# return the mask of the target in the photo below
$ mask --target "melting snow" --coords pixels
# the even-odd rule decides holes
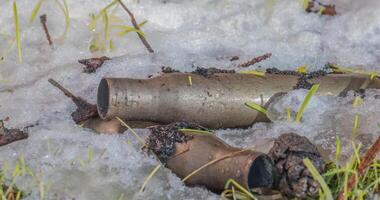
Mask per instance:
[[[204,189],[185,187],[178,178],[167,169],[161,169],[149,184],[144,193],[139,194],[138,190],[145,178],[158,163],[155,159],[142,153],[132,135],[98,135],[76,126],[69,115],[75,108],[73,103],[47,82],[47,78],[54,78],[76,94],[95,103],[96,89],[101,77],[109,76],[145,78],[151,75],[158,75],[162,66],[170,66],[181,71],[192,71],[194,66],[215,67],[231,69],[238,63],[268,52],[274,55],[260,64],[261,68],[274,67],[281,69],[294,69],[299,65],[309,64],[312,70],[320,69],[328,62],[333,62],[346,66],[358,66],[368,70],[377,70],[380,63],[380,0],[362,0],[326,1],[335,4],[339,15],[332,17],[304,13],[300,1],[255,0],[200,0],[190,1],[168,0],[124,0],[139,21],[149,20],[142,28],[156,53],[149,55],[135,34],[131,33],[124,37],[114,37],[115,49],[103,54],[113,58],[94,74],[84,74],[77,60],[102,55],[102,53],[91,54],[88,49],[94,32],[88,30],[87,26],[90,21],[89,13],[97,12],[110,2],[99,0],[68,0],[70,15],[70,28],[66,39],[56,39],[64,30],[64,18],[54,1],[45,1],[39,14],[47,13],[48,26],[55,44],[52,50],[48,45],[38,18],[30,25],[29,18],[33,7],[38,1],[17,1],[19,12],[24,62],[19,65],[15,46],[0,65],[0,118],[11,117],[6,126],[19,127],[39,123],[30,130],[30,138],[0,148],[0,164],[8,163],[11,169],[22,154],[30,168],[35,174],[35,178],[15,180],[18,186],[31,193],[28,199],[39,199],[41,194],[39,186],[43,185],[45,199],[129,199],[218,199],[218,196]],[[271,124],[258,123],[248,129],[232,130],[218,130],[217,134],[235,146],[249,146],[259,139],[275,137],[282,133],[292,131],[305,136],[332,152],[336,134],[340,135],[345,143],[345,153],[349,150],[349,142],[355,113],[359,113],[359,139],[366,147],[379,134],[378,125],[380,102],[374,98],[380,91],[372,90],[367,92],[363,108],[352,109],[353,94],[343,98],[327,96],[313,98],[304,114],[304,121],[300,124],[284,121],[277,121]],[[7,0],[0,5],[0,51],[4,50],[13,36],[12,1]],[[295,112],[306,94],[306,90],[297,90],[288,94],[271,108],[273,112],[281,113],[286,107]],[[130,19],[120,7],[115,14],[128,25]],[[233,56],[240,56],[238,61],[228,61]],[[137,130],[142,134],[146,134],[146,130]],[[258,64],[249,69],[259,69]]]

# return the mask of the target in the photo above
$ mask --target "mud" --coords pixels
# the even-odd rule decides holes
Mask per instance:
[[[318,183],[314,181],[310,173],[303,163],[303,159],[308,158],[312,161],[318,172],[322,173],[325,169],[325,163],[321,155],[318,151],[316,146],[311,143],[307,138],[293,133],[284,134],[275,140],[273,147],[269,152],[269,154],[272,158],[278,170],[278,183],[277,188],[286,196],[302,198],[317,196],[320,187]]]
[[[315,71],[308,73],[304,74],[289,70],[280,70],[276,68],[268,68],[267,70],[266,68],[266,73],[270,74],[287,75],[298,76],[298,80],[297,84],[292,88],[295,89],[309,89],[314,85],[311,83],[307,81],[314,78],[316,78],[327,75],[328,74],[327,70],[321,70]]]
[[[150,134],[146,140],[147,149],[151,151],[156,154],[159,159],[164,163],[168,160],[167,159],[175,153],[175,145],[178,141],[178,143],[182,143],[192,139],[192,137],[184,134],[178,130],[184,128],[200,130],[208,130],[203,127],[193,123],[181,122],[175,122],[177,123],[172,123],[168,125],[160,125],[149,127]]]

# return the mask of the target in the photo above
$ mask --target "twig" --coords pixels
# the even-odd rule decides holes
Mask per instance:
[[[359,165],[357,171],[357,177],[361,177],[365,172],[368,167],[373,161],[376,157],[377,153],[379,153],[380,149],[380,135],[375,142],[366,153],[363,158],[363,159]],[[345,191],[351,191],[354,186],[355,186],[357,181],[355,176],[351,175],[349,179],[347,185],[347,190]],[[344,189],[343,187],[339,194],[338,199],[339,200],[343,200],[345,199],[344,194]]]
[[[6,145],[16,141],[28,138],[28,133],[20,130],[18,129],[9,129],[5,128],[3,120],[0,120],[0,146]]]
[[[270,53],[266,53],[266,54],[256,57],[249,61],[245,63],[239,64],[238,67],[244,67],[242,68],[248,67],[255,64],[260,62],[272,56],[272,54]]]
[[[48,30],[47,23],[47,18],[46,14],[44,14],[40,16],[40,20],[42,25],[47,39],[50,46],[54,45],[53,44],[52,39],[51,41],[51,37]]]
[[[131,21],[133,25],[136,30],[140,30],[140,28],[137,23],[133,14],[126,6],[122,1],[123,0],[118,0],[118,1],[125,11],[127,12],[131,19]],[[154,53],[154,51],[144,36],[137,32],[136,32],[142,42],[147,49],[150,53]]]
[[[98,106],[89,103],[85,100],[81,98],[76,96],[69,91],[53,79],[49,79],[48,81],[54,86],[61,90],[67,97],[71,98],[74,103],[76,104],[77,108],[71,115],[74,121],[78,124],[84,121],[98,116],[97,107]]]

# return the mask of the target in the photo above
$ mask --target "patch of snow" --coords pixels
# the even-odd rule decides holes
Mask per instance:
[[[49,47],[37,15],[35,23],[29,24],[29,17],[36,1],[17,1],[19,11],[23,54],[23,64],[18,63],[17,52],[14,44],[0,66],[0,118],[11,117],[6,126],[21,127],[38,122],[38,126],[30,128],[30,138],[0,148],[0,163],[8,162],[12,168],[22,153],[32,170],[45,185],[45,199],[118,199],[122,193],[125,199],[217,199],[218,196],[204,189],[185,187],[178,178],[167,169],[161,169],[149,184],[144,193],[137,193],[143,180],[158,163],[152,158],[142,153],[133,138],[128,134],[117,136],[94,134],[90,131],[77,127],[71,119],[70,114],[75,108],[73,103],[47,82],[47,78],[54,78],[79,96],[85,97],[91,102],[95,102],[97,84],[103,76],[145,78],[151,75],[159,75],[162,66],[170,66],[181,71],[192,71],[194,66],[215,67],[233,69],[236,64],[271,51],[273,57],[248,69],[275,67],[282,69],[294,69],[300,65],[309,64],[312,70],[320,69],[329,61],[345,66],[359,66],[367,70],[377,70],[380,63],[380,2],[376,0],[364,0],[324,1],[336,4],[339,15],[332,17],[304,13],[300,1],[290,0],[276,1],[258,0],[254,1],[208,0],[183,1],[175,0],[124,0],[139,22],[149,20],[142,28],[156,53],[150,56],[134,32],[119,38],[113,33],[115,49],[104,54],[113,58],[94,74],[81,73],[82,67],[76,60],[101,55],[103,53],[92,53],[88,50],[92,38],[96,31],[90,31],[87,27],[90,21],[89,13],[97,12],[112,1],[82,0],[68,1],[70,13],[70,28],[66,39],[58,38],[64,29],[64,17],[54,1],[45,1],[40,12],[48,15],[47,23],[54,42],[54,50]],[[271,138],[290,131],[303,135],[332,152],[336,135],[340,135],[344,143],[345,152],[349,152],[349,139],[351,135],[355,113],[359,114],[358,139],[367,147],[378,134],[379,101],[374,98],[380,92],[373,90],[367,92],[363,108],[353,109],[352,102],[354,98],[352,94],[345,97],[314,97],[305,112],[302,123],[279,121],[270,124],[258,123],[247,129],[218,130],[217,134],[228,142],[237,146],[249,146],[257,140],[263,138]],[[14,38],[12,0],[7,0],[0,5],[0,54],[7,46],[10,38]],[[288,108],[295,112],[306,94],[306,90],[297,90],[288,94],[273,106],[279,118],[287,118],[283,111]],[[17,181],[17,185],[31,193],[28,199],[39,199],[40,191],[36,181],[23,179]],[[128,16],[120,7],[115,13],[126,25],[130,25]],[[94,153],[92,161],[82,166],[77,158],[87,159],[90,148]],[[228,57],[239,56],[239,61],[230,62]],[[142,135],[147,130],[138,130]]]

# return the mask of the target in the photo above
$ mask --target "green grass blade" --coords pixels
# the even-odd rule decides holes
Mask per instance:
[[[304,163],[307,168],[312,175],[315,180],[320,184],[323,191],[324,195],[325,196],[327,200],[333,200],[333,195],[332,197],[331,191],[323,178],[312,163],[308,158],[307,158],[303,160]]]
[[[152,177],[154,176],[161,166],[161,164],[160,164],[156,166],[148,176],[145,180],[141,188],[140,189],[139,193],[140,191],[140,193],[143,192],[146,186]]]
[[[202,130],[192,129],[182,128],[184,129],[179,129],[179,131],[188,132],[190,132],[196,134],[211,134],[211,132]]]
[[[339,157],[341,152],[341,140],[339,136],[337,136],[336,139],[336,146],[335,161],[335,165],[338,166]]]
[[[299,109],[298,110],[297,114],[296,115],[296,122],[300,122],[300,121],[305,110],[312,97],[317,91],[319,87],[319,84],[314,84],[316,85],[313,85],[307,94]]]
[[[34,21],[40,9],[42,4],[44,1],[45,0],[39,0],[35,6],[34,7],[32,11],[32,13],[30,17],[30,20],[29,21],[31,25]]]
[[[68,32],[70,24],[70,17],[69,10],[66,0],[62,0],[63,3],[62,3],[58,0],[55,1],[63,13],[65,18],[65,29],[63,33],[60,37],[65,38]]]
[[[251,102],[253,103],[245,103],[246,106],[250,108],[258,111],[266,115],[267,115],[268,111],[264,108],[258,104]]]
[[[16,40],[18,52],[18,57],[19,63],[22,63],[22,54],[21,43],[20,34],[19,21],[19,17],[18,15],[17,4],[15,0],[13,3],[13,10],[14,18],[15,28]]]

